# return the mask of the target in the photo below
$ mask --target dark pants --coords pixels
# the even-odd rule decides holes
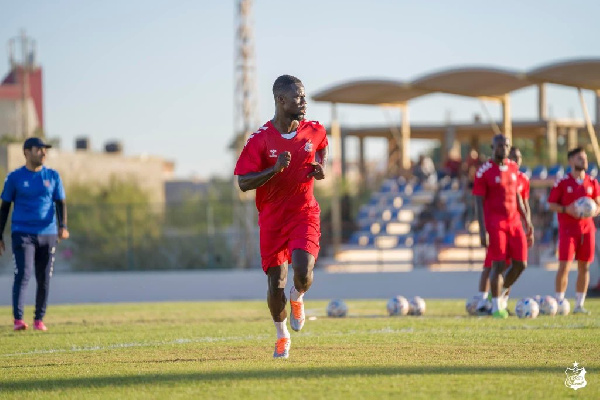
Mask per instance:
[[[12,232],[12,246],[15,265],[15,275],[13,289],[13,313],[14,319],[23,319],[25,296],[27,286],[32,270],[34,270],[37,283],[35,315],[35,320],[42,320],[45,314],[49,291],[49,284],[52,273],[57,241],[57,235],[41,235]]]

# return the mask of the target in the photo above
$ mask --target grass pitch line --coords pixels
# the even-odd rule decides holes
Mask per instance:
[[[168,341],[138,342],[124,343],[120,343],[104,346],[73,346],[70,348],[54,349],[36,350],[25,352],[0,354],[0,357],[8,357],[60,353],[83,352],[90,352],[108,350],[143,347],[154,347],[183,344],[206,343],[211,343],[233,341],[253,341],[266,340],[273,337],[273,335],[249,335],[247,336],[213,337],[189,338],[180,338]],[[410,333],[414,332],[412,328],[402,329],[394,329],[387,327],[382,329],[372,330],[354,330],[339,332],[319,333],[319,334],[308,332],[296,334],[295,337],[325,337],[342,336],[360,334],[387,334]]]

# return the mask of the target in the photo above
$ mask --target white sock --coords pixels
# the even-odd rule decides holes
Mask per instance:
[[[486,291],[484,291],[479,293],[480,295],[480,299],[486,300],[488,295],[488,292]]]
[[[501,296],[500,299],[501,308],[503,309],[507,309],[508,307],[508,305],[509,295],[503,295],[505,296]]]
[[[565,292],[556,292],[556,296],[555,296],[557,301],[559,302],[562,301],[565,297]]]
[[[290,334],[287,328],[287,318],[282,321],[283,322],[278,322],[274,321],[274,324],[276,328],[277,332],[277,337],[278,339],[286,337],[289,338]]]
[[[494,297],[493,299],[492,297],[492,311],[493,313],[497,311],[499,311],[499,299],[498,297]]]
[[[576,292],[576,307],[583,307],[584,301],[585,301],[586,293],[580,292]]]
[[[477,309],[481,308],[486,306],[487,302],[487,295],[479,299],[477,305]]]
[[[295,301],[303,301],[303,297],[304,293],[302,293],[298,292],[294,285],[292,288],[290,292],[290,300]]]
[[[508,298],[508,293],[510,289],[508,288],[503,288],[501,293],[501,297],[502,296],[506,298]]]

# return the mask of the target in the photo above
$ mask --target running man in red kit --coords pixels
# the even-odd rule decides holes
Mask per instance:
[[[321,180],[325,178],[325,167],[328,154],[326,130],[318,121],[304,121],[307,105],[304,86],[298,78],[288,75],[277,77],[273,85],[273,92],[275,103],[275,116],[250,136],[237,162],[234,173],[238,178],[239,187],[243,192],[256,189],[256,202],[260,232],[260,248],[263,270],[267,276],[268,283],[267,302],[278,334],[273,358],[288,358],[291,341],[286,324],[287,320],[285,287],[287,282],[288,264],[292,264],[294,275],[290,295],[291,312],[290,325],[293,330],[300,331],[305,323],[303,296],[313,283],[313,269],[319,252],[320,226],[320,208],[313,194],[314,179]]]
[[[557,272],[555,285],[557,302],[563,301],[568,282],[568,273],[572,260],[576,258],[578,265],[578,274],[576,286],[576,304],[573,314],[591,314],[583,307],[590,279],[589,267],[594,258],[596,229],[592,217],[582,218],[577,212],[574,205],[575,201],[582,197],[590,197],[600,206],[600,186],[597,180],[590,177],[586,172],[588,165],[587,155],[583,149],[579,147],[568,152],[568,160],[572,171],[557,181],[551,190],[548,199],[549,209],[558,213],[559,231],[559,268]]]
[[[493,152],[492,159],[482,165],[476,174],[473,189],[473,194],[476,199],[476,206],[479,225],[481,245],[486,248],[492,265],[490,278],[492,297],[492,315],[496,318],[508,318],[508,312],[502,299],[508,293],[510,288],[525,269],[527,264],[527,243],[533,236],[533,228],[518,190],[518,164],[507,158],[511,142],[504,135],[499,134],[493,137],[492,146]],[[507,259],[513,260],[511,265],[503,276]],[[525,221],[527,237],[521,222],[521,216]]]
[[[479,284],[479,292],[480,299],[477,308],[478,315],[486,315],[491,314],[491,310],[487,308],[487,301],[489,288],[490,286],[489,279],[492,263],[488,252],[487,251]],[[519,170],[517,177],[518,186],[517,189],[522,198],[525,209],[527,215],[531,216],[529,204],[530,190],[530,186],[529,177],[524,173]],[[522,155],[519,148],[513,146],[510,149],[508,158],[516,163],[520,167],[522,163]],[[527,244],[530,248],[533,244],[533,235],[527,237],[528,241]],[[508,291],[501,301],[506,304],[508,301],[509,294]],[[508,267],[511,263],[510,257],[506,260],[506,264]]]

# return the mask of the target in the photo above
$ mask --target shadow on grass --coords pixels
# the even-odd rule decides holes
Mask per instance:
[[[304,379],[329,378],[356,376],[368,377],[373,376],[416,375],[464,375],[501,374],[530,375],[534,373],[554,374],[562,372],[554,366],[531,367],[527,366],[402,366],[392,367],[388,366],[332,367],[299,368],[289,365],[283,360],[274,360],[273,368],[241,371],[220,371],[158,374],[152,373],[139,375],[84,377],[62,378],[19,381],[4,383],[0,383],[0,391],[11,392],[25,392],[43,390],[58,390],[89,388],[122,387],[151,384],[168,385],[180,382],[192,381],[197,382],[214,382],[242,380],[263,380],[267,378],[271,380],[287,379],[291,376],[300,376]]]

